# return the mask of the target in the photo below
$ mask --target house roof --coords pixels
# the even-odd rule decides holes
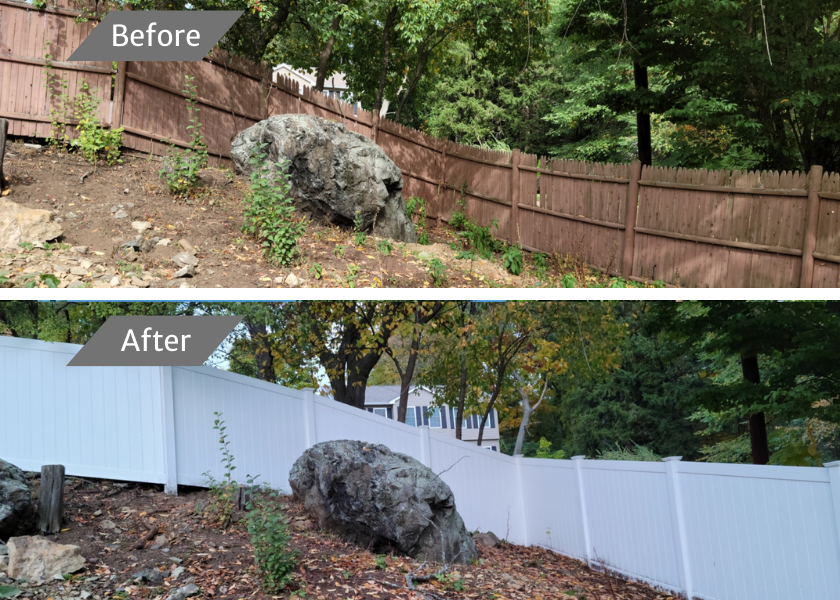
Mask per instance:
[[[381,385],[377,386],[370,386],[366,388],[365,395],[365,404],[387,404],[398,400],[400,394],[401,386],[399,385]]]

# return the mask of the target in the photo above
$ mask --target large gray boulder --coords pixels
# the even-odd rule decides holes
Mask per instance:
[[[8,543],[9,562],[8,575],[14,579],[25,579],[31,585],[40,585],[53,579],[62,580],[63,575],[75,572],[85,567],[85,561],[78,546],[58,544],[40,536],[23,536],[11,538]]]
[[[30,490],[23,473],[17,466],[0,459],[0,541],[4,541],[13,536],[23,535],[33,532],[35,527],[35,511]]]
[[[452,563],[471,563],[478,555],[476,547],[456,509],[452,490],[435,473],[412,457],[391,451],[387,446],[356,441],[342,440],[320,443],[307,450],[294,464],[290,474],[290,482],[296,498],[304,503],[305,508],[321,528],[335,531],[346,540],[377,553],[397,553],[423,560]]]
[[[379,146],[370,140],[348,129],[340,123],[309,115],[291,114],[273,116],[254,125],[238,134],[231,145],[231,158],[238,172],[249,175],[256,166],[249,164],[252,156],[259,153],[260,144],[270,144],[266,149],[272,176],[275,176],[274,163],[283,158],[290,160],[291,192],[298,209],[316,219],[343,226],[353,226],[357,211],[361,217],[363,229],[376,235],[410,243],[416,242],[416,233],[413,225],[406,215],[406,206],[401,194],[403,184],[401,171]]]

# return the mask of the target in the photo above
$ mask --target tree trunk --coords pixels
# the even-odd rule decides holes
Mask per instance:
[[[769,460],[769,448],[765,417],[764,412],[759,412],[749,416],[749,431],[753,464],[768,464]],[[750,356],[741,358],[743,376],[745,380],[756,385],[760,383],[760,375],[758,363],[756,356]]]
[[[61,528],[64,507],[63,502],[63,496],[65,469],[64,465],[44,465],[41,469],[41,477],[38,502],[39,520],[39,530],[45,534],[51,534],[58,533]]]
[[[276,374],[274,370],[273,357],[266,324],[253,321],[252,319],[246,318],[244,323],[251,339],[254,350],[254,355],[257,371],[257,376],[260,380],[272,383],[276,383]]]
[[[637,110],[637,127],[638,155],[641,163],[648,166],[652,165],[652,151],[650,114],[641,110]],[[634,73],[635,87],[637,91],[648,89],[648,76],[647,67],[642,66],[634,61]]]
[[[384,95],[384,89],[386,84],[388,68],[390,60],[390,35],[397,12],[397,7],[393,6],[389,12],[386,19],[383,30],[383,57],[373,114],[372,139],[376,143],[378,134],[380,122],[380,117],[379,113],[381,108]]]
[[[401,375],[401,385],[398,412],[398,421],[405,424],[409,391],[413,377],[419,352],[420,340],[421,335],[415,332],[411,343],[409,356],[405,370]]]
[[[320,52],[317,69],[315,89],[320,92],[323,92],[325,80],[329,63],[335,42],[336,34],[340,25],[341,19],[341,14],[332,19],[330,30],[333,31],[325,46]],[[346,2],[341,2],[341,4],[346,4]]]
[[[456,415],[456,439],[462,439],[462,426],[464,417],[465,401],[467,381],[467,366],[466,353],[464,352],[461,357],[460,362],[460,371],[459,394],[457,402]]]

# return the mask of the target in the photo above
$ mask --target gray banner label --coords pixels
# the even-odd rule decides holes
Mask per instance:
[[[244,11],[110,11],[72,54],[67,61],[197,61],[203,59]]]
[[[243,317],[237,316],[111,316],[107,320],[66,366],[201,366],[233,330]]]

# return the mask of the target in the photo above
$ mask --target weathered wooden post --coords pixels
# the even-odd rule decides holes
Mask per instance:
[[[5,187],[5,180],[3,168],[6,140],[8,128],[8,122],[6,119],[0,118],[0,191]]]
[[[60,532],[63,513],[63,493],[65,473],[65,467],[61,465],[43,465],[41,471],[41,479],[38,504],[39,514],[39,529],[42,533],[49,534]]]
[[[819,194],[823,172],[823,166],[813,165],[809,173],[808,194],[806,221],[801,268],[800,288],[812,288],[814,265],[814,258],[813,254],[815,250],[819,216],[819,209],[820,199]]]
[[[511,239],[509,240],[511,244],[521,244],[521,237],[519,227],[520,175],[520,171],[519,166],[521,158],[519,149],[514,149],[511,160],[512,167],[511,176]]]
[[[631,164],[631,174],[624,206],[625,210],[625,219],[624,240],[622,253],[621,274],[624,278],[629,279],[632,274],[634,251],[636,218],[638,209],[639,189],[639,181],[641,177],[642,169],[642,163],[638,160],[634,160]]]

